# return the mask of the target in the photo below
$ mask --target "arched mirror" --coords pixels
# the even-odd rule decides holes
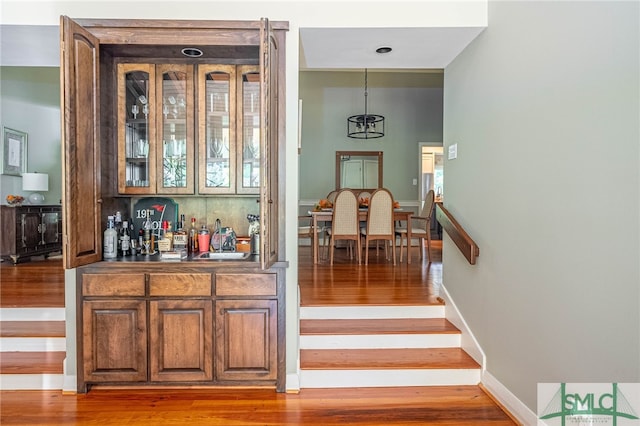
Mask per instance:
[[[335,169],[336,183],[336,189],[344,188],[373,190],[383,187],[383,152],[379,151],[336,151]]]

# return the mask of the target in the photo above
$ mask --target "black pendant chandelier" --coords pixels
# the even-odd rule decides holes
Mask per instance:
[[[369,139],[384,137],[384,117],[380,115],[368,114],[367,98],[368,94],[367,90],[368,86],[367,75],[367,69],[365,69],[365,81],[364,104],[364,114],[350,116],[347,123],[348,127],[348,137],[359,139]]]

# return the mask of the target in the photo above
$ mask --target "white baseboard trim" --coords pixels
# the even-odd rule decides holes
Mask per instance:
[[[299,373],[291,373],[286,375],[286,383],[285,387],[286,389],[286,393],[298,393],[300,390],[300,377]]]
[[[481,379],[481,383],[492,396],[519,422],[523,425],[535,425],[539,423],[536,414],[532,411],[507,388],[486,370],[486,356],[477,340],[452,299],[445,286],[441,286],[442,291],[441,296],[445,303],[445,317],[462,332],[462,348],[482,366]]]
[[[71,373],[68,367],[69,358],[67,356],[63,362],[63,376],[62,391],[66,393],[77,393],[77,376],[74,371]]]
[[[480,364],[483,371],[486,369],[486,357],[479,343],[476,339],[451,297],[444,285],[441,285],[442,292],[440,296],[445,302],[445,318],[448,320],[460,330],[462,334],[461,339],[461,346],[474,360]]]
[[[538,424],[538,419],[536,414],[521,401],[490,373],[485,370],[482,375],[482,383],[483,385],[499,403],[503,405],[505,409],[523,425],[534,425]]]

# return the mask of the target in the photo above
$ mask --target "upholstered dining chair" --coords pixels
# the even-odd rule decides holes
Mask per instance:
[[[365,236],[364,243],[364,247],[366,251],[365,258],[365,265],[368,265],[369,249],[369,241],[385,241],[385,256],[386,254],[386,241],[390,242],[392,249],[393,264],[396,265],[396,253],[395,244],[396,236],[394,227],[393,198],[391,194],[387,189],[379,188],[372,193],[369,201],[366,227],[361,228],[361,234]],[[376,253],[379,248],[376,247]]]
[[[334,260],[335,243],[339,240],[344,240],[355,243],[358,263],[361,264],[360,241],[360,234],[358,218],[358,201],[356,195],[350,189],[343,189],[338,192],[334,201],[331,229],[329,231],[330,239],[329,243],[330,255],[330,263],[333,264]]]
[[[424,202],[419,216],[411,216],[411,232],[412,238],[418,238],[420,242],[420,259],[423,259],[424,241],[426,238],[427,244],[427,250],[428,262],[431,263],[431,236],[430,234],[431,220],[434,204],[434,190],[429,190],[425,196]],[[411,243],[407,237],[407,226],[402,227],[396,227],[395,231],[400,237],[400,262],[402,262],[403,256],[403,240],[407,240],[407,257],[409,257],[409,246]]]

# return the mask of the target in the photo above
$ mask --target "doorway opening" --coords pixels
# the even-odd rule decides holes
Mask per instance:
[[[420,209],[422,207],[425,196],[429,190],[434,190],[437,199],[441,199],[443,195],[444,172],[443,167],[443,150],[442,143],[429,143],[423,142],[419,144],[419,165],[418,176],[420,176],[419,183]]]

